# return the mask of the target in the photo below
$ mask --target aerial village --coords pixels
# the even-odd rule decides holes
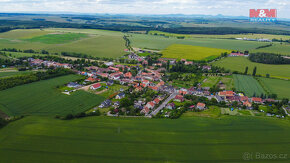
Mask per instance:
[[[31,58],[27,59],[31,66],[62,67],[60,68],[72,69],[75,73],[85,77],[80,81],[73,81],[63,86],[62,93],[69,95],[76,91],[83,90],[100,95],[104,95],[105,99],[102,103],[92,109],[93,113],[96,110],[106,110],[106,116],[135,116],[154,117],[177,118],[181,116],[184,112],[189,110],[199,112],[209,109],[209,106],[215,106],[227,108],[232,111],[235,109],[248,109],[263,112],[263,110],[259,110],[259,105],[263,105],[270,106],[274,103],[280,101],[265,96],[259,97],[248,97],[242,92],[225,89],[227,88],[223,82],[219,81],[215,88],[205,87],[202,86],[203,76],[228,76],[232,74],[227,71],[210,65],[206,63],[201,63],[182,59],[179,61],[175,59],[170,59],[158,57],[152,60],[152,55],[143,56],[139,54],[145,53],[154,54],[154,52],[140,50],[124,56],[126,61],[134,61],[138,64],[127,64],[113,61],[109,62],[103,62],[98,66],[89,66],[80,71],[75,69],[73,64],[61,63]],[[193,79],[187,88],[178,86],[175,82],[184,82],[181,78],[174,79],[174,73],[182,73],[186,72],[190,74],[194,73],[198,73],[197,77]],[[232,52],[228,57],[243,56],[247,58],[248,54],[240,52]],[[267,113],[267,116],[271,116],[280,118],[284,118],[284,114]],[[189,71],[192,69],[194,72]]]

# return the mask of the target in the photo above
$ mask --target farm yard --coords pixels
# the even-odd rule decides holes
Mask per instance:
[[[259,97],[261,94],[265,95],[266,93],[262,87],[256,79],[251,76],[243,75],[239,75],[235,74],[233,75],[234,81],[234,85],[236,89],[236,90],[244,92],[245,94],[246,95],[250,97],[257,96]]]
[[[274,151],[277,153],[290,153],[289,142],[290,129],[288,123],[277,119],[252,117],[248,116],[229,116],[221,118],[189,117],[185,117],[176,120],[164,119],[124,118],[96,117],[90,117],[66,121],[39,116],[30,116],[14,122],[0,130],[0,140],[1,144],[0,149],[0,162],[8,162],[13,159],[13,162],[43,162],[43,160],[61,160],[64,162],[84,162],[148,162],[152,161],[159,162],[165,162],[169,160],[173,162],[208,162],[212,161],[225,162],[238,162],[243,161],[243,155],[245,151],[252,152],[268,153]],[[277,136],[280,139],[272,139]],[[288,161],[289,157],[283,160]]]
[[[219,56],[223,53],[225,52],[230,53],[230,51],[228,50],[223,49],[211,48],[196,46],[184,45],[178,44],[174,44],[172,45],[171,45],[162,51],[164,59],[165,58],[175,58],[180,59],[199,60],[207,60],[214,59]]]
[[[125,43],[123,39],[123,34],[120,32],[115,32],[100,30],[71,29],[58,29],[50,28],[48,29],[39,29],[19,30],[15,30],[3,33],[0,34],[0,48],[13,48],[20,49],[24,50],[31,49],[38,51],[42,50],[46,50],[52,53],[71,52],[87,54],[96,57],[103,57],[103,56],[115,58],[124,55]]]
[[[265,64],[252,62],[246,58],[244,57],[228,57],[212,63],[212,65],[216,66],[223,67],[226,69],[233,71],[237,71],[242,73],[244,72],[246,67],[248,66],[248,74],[251,74],[255,66],[257,67],[257,75],[267,76],[266,75],[266,74],[270,74],[270,78],[271,77],[286,79],[290,79],[290,65],[281,65]]]
[[[0,110],[4,111],[7,115],[11,116],[26,115],[50,115],[54,116],[58,114],[59,115],[64,115],[70,113],[76,113],[88,110],[97,105],[105,99],[100,96],[85,92],[86,91],[79,91],[75,92],[71,95],[67,95],[63,94],[55,87],[60,86],[72,81],[79,79],[81,77],[74,75],[69,75],[67,76],[59,77],[23,85],[8,89],[0,92]]]
[[[261,84],[266,91],[273,94],[277,94],[278,98],[283,99],[281,98],[286,98],[290,99],[290,81],[285,80],[275,79],[265,78],[259,77],[258,79]]]

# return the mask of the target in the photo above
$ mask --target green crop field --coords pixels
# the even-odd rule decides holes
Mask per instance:
[[[236,89],[236,90],[244,92],[247,96],[252,97],[253,95],[260,96],[262,94],[264,94],[265,96],[266,93],[262,87],[256,79],[251,76],[243,75],[237,75],[235,74],[233,75],[234,79],[234,85]]]
[[[27,74],[35,72],[33,71],[15,71],[17,70],[13,71],[1,71],[1,68],[0,71],[0,78],[3,77],[7,77],[16,75]]]
[[[264,64],[252,62],[251,61],[244,57],[228,57],[213,63],[214,66],[224,67],[226,69],[233,71],[244,72],[246,67],[248,66],[249,70],[248,69],[248,74],[251,74],[255,65],[257,68],[257,74],[264,76],[266,76],[266,74],[270,74],[271,77],[287,79],[290,79],[290,65],[282,65]]]
[[[15,29],[17,30],[10,31],[3,33],[0,34],[0,38],[15,39],[30,39],[34,37],[42,36],[48,34],[53,32],[51,32],[38,29]]]
[[[9,56],[10,56],[14,58],[26,57],[39,56],[48,56],[46,54],[42,54],[38,53],[37,54],[33,53],[29,53],[17,52],[13,52],[1,51],[6,54],[4,55],[8,57]],[[55,55],[49,55],[52,56],[57,56]]]
[[[13,122],[0,130],[0,162],[28,162],[95,162],[239,162],[244,161],[243,156],[245,152],[254,153],[269,153],[290,154],[289,141],[290,132],[289,121],[269,118],[245,117],[228,116],[224,118],[209,118],[195,117],[183,118],[175,120],[165,119],[123,118],[97,117],[90,117],[66,121],[44,117],[30,116],[20,120]],[[290,162],[290,157],[278,159],[281,161]],[[254,157],[252,161],[260,161]]]
[[[167,38],[162,36],[158,36],[141,34],[130,34],[131,37],[129,37],[133,47],[152,49],[160,50],[164,49],[173,44],[180,44],[198,46],[223,49],[234,50],[250,50],[260,46],[269,44],[270,43],[261,42],[245,41],[229,39],[225,39],[205,38],[191,38],[179,39],[172,37]]]
[[[272,46],[264,48],[251,50],[251,52],[266,52],[273,53],[277,54],[286,55],[290,56],[290,45],[289,43],[285,44],[284,42],[281,46],[279,43],[274,43]]]
[[[162,52],[164,58],[174,58],[181,59],[198,60],[202,60],[213,59],[221,55],[221,53],[227,52],[230,53],[230,51],[229,50],[213,48],[204,47],[196,46],[184,45],[178,44],[174,44],[168,47],[164,50]]]
[[[70,113],[76,113],[90,109],[95,106],[99,104],[104,98],[100,96],[96,95],[83,91],[78,91],[71,94],[73,95],[66,95],[61,93],[56,87],[62,85],[80,78],[80,76],[72,75],[65,76],[41,81],[19,86],[12,88],[6,90],[0,91],[0,109],[10,116],[19,115],[62,115]]]
[[[278,39],[289,40],[290,38],[290,36],[284,35],[280,35],[262,34],[233,34],[219,35],[215,35],[197,34],[178,34],[165,32],[159,31],[149,31],[148,34],[153,35],[162,35],[170,37],[179,37],[196,38],[213,38],[226,39],[243,38],[259,39],[259,38],[270,39]]]
[[[26,41],[35,42],[39,42],[49,44],[61,44],[70,42],[79,40],[80,39],[86,37],[86,34],[80,33],[54,33],[50,34],[34,37],[30,39],[26,39]]]
[[[272,94],[272,93],[277,94],[278,98],[283,99],[281,98],[286,98],[290,99],[290,81],[277,79],[273,79],[260,77],[261,78],[258,78],[259,81],[265,90]]]
[[[123,39],[124,34],[120,32],[116,32],[101,30],[72,29],[57,29],[51,28],[49,29],[15,30],[3,33],[0,33],[0,48],[13,48],[25,50],[26,49],[32,49],[38,51],[42,50],[46,50],[52,53],[69,52],[84,53],[92,56],[101,57],[110,57],[115,58],[124,55],[125,43]]]

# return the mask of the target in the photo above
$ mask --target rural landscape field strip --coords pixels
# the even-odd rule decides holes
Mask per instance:
[[[210,48],[206,47],[194,46],[178,44],[175,44],[171,45],[162,51],[163,57],[166,58],[188,59],[191,60],[203,60],[207,58],[211,58],[213,59],[221,55],[221,53],[226,53],[224,52],[230,53],[230,51],[225,49]]]
[[[0,92],[0,109],[10,116],[21,115],[58,115],[56,114],[63,115],[70,113],[74,113],[73,114],[88,110],[97,105],[104,99],[103,97],[86,92],[82,91],[78,91],[70,95],[66,95],[61,93],[56,87],[57,87],[80,78],[75,75],[69,75],[67,76],[59,77],[47,80],[32,83],[8,89]]]
[[[256,79],[251,76],[243,75],[239,75],[235,74],[233,75],[234,79],[234,83],[236,90],[244,92],[247,96],[251,97],[254,96],[254,95],[259,97],[261,94],[265,95],[266,93],[262,87]]]
[[[264,78],[260,77],[258,79],[262,85],[263,86],[264,86],[266,90],[273,94],[277,94],[278,98],[283,99],[281,98],[286,98],[290,99],[290,81],[286,80],[276,79]]]
[[[166,38],[162,36],[147,35],[141,34],[131,34],[133,35],[129,38],[131,42],[133,47],[144,48],[161,50],[164,49],[173,44],[180,44],[198,46],[214,48],[233,50],[241,50],[241,51],[254,49],[258,47],[263,45],[267,45],[269,43],[259,42],[243,41],[227,39],[204,38],[187,38],[183,39],[171,38]]]
[[[212,65],[216,66],[223,67],[226,69],[233,71],[237,71],[243,73],[244,73],[246,67],[248,67],[248,74],[252,74],[252,72],[255,66],[257,67],[257,75],[261,75],[266,76],[266,74],[268,74],[272,77],[286,79],[290,79],[290,66],[289,64],[285,65],[281,65],[265,64],[252,62],[245,57],[228,57],[212,63]]]
[[[43,117],[38,117],[32,116],[12,123],[0,131],[0,147],[1,161],[6,161],[13,158],[14,154],[19,156],[13,160],[16,162],[24,162],[39,161],[45,158],[49,160],[56,160],[60,158],[64,161],[80,161],[84,159],[87,161],[114,161],[125,162],[136,161],[143,162],[154,161],[163,162],[169,160],[178,162],[207,161],[219,160],[220,161],[242,161],[242,156],[245,151],[250,152],[268,152],[269,150],[279,152],[290,153],[289,148],[287,148],[290,143],[288,138],[290,133],[290,127],[274,119],[263,119],[247,117],[230,117],[222,119],[194,118],[184,118],[176,120],[162,119],[123,118],[95,117],[65,121]],[[271,138],[279,135],[279,139],[273,139]],[[263,136],[267,133],[267,137]]]
[[[120,32],[116,32],[100,30],[73,29],[55,29],[41,29],[19,30],[14,30],[4,33],[0,33],[0,48],[13,48],[20,49],[24,50],[31,49],[39,51],[42,50],[46,50],[52,53],[71,52],[87,54],[96,57],[110,57],[114,58],[124,55],[125,43],[123,39],[123,34]]]

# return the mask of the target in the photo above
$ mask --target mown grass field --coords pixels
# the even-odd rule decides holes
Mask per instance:
[[[97,105],[105,99],[100,96],[96,95],[83,91],[78,91],[71,94],[73,95],[66,95],[61,93],[56,87],[62,85],[80,78],[79,76],[73,75],[69,75],[67,76],[59,77],[47,80],[45,80],[28,84],[19,86],[1,91],[0,92],[0,109],[10,116],[21,115],[50,115],[54,116],[58,114],[59,115],[64,115],[70,113],[76,113],[88,110]]]
[[[262,87],[256,79],[251,76],[243,75],[239,75],[235,74],[233,75],[234,81],[234,85],[236,89],[236,90],[244,92],[247,96],[252,97],[254,95],[259,97],[262,93],[263,94],[265,95],[266,93]]]
[[[35,42],[39,42],[47,44],[61,44],[78,40],[86,37],[86,34],[80,33],[53,33],[45,35],[44,35],[31,38],[32,39],[26,39],[26,41]]]
[[[108,86],[108,89],[104,92],[100,94],[99,95],[105,98],[108,98],[112,95],[118,93],[120,93],[120,89],[122,89],[126,90],[128,87],[123,85],[115,84],[111,86]]]
[[[226,69],[233,71],[244,72],[246,67],[248,66],[248,74],[252,74],[252,72],[255,66],[257,67],[257,74],[259,75],[266,76],[266,74],[270,74],[271,77],[287,79],[290,79],[290,65],[282,65],[264,64],[252,62],[246,58],[244,57],[226,57],[228,58],[223,58],[223,59],[213,63],[211,63],[215,66],[223,67]]]
[[[290,99],[290,81],[285,80],[275,79],[259,77],[258,79],[261,84],[265,90],[271,93],[277,94],[278,98],[283,99],[281,98],[286,98]]]
[[[26,49],[32,49],[38,51],[42,50],[46,50],[52,53],[69,52],[84,53],[92,56],[101,57],[111,57],[113,58],[121,56],[124,54],[125,45],[125,41],[123,39],[124,34],[120,32],[116,32],[101,30],[72,29],[57,29],[52,28],[48,29],[18,30],[14,30],[0,34],[0,48],[13,48],[25,50]]]
[[[278,119],[266,118],[229,116],[220,119],[199,117],[183,118],[175,120],[164,119],[122,118],[98,117],[90,117],[66,121],[43,117],[32,116],[13,122],[4,128],[0,130],[0,162],[36,162],[211,162],[238,162],[243,161],[243,155],[245,152],[276,153],[290,154],[289,143],[290,129],[288,120],[283,121]],[[279,161],[289,161],[289,156],[285,159],[279,159]],[[254,158],[254,161],[261,161]]]
[[[193,60],[204,60],[213,59],[221,55],[221,53],[228,52],[226,53],[230,53],[230,51],[229,50],[213,48],[204,47],[187,45],[178,44],[174,44],[172,45],[171,45],[162,51],[163,56],[161,57],[168,58],[186,59]]]
[[[260,42],[244,41],[228,39],[205,38],[191,38],[179,39],[172,37],[166,38],[162,36],[158,36],[141,34],[130,34],[129,40],[131,41],[132,47],[144,48],[151,49],[162,50],[173,44],[180,44],[198,46],[214,48],[233,50],[250,50],[263,45],[267,45],[269,43]]]

